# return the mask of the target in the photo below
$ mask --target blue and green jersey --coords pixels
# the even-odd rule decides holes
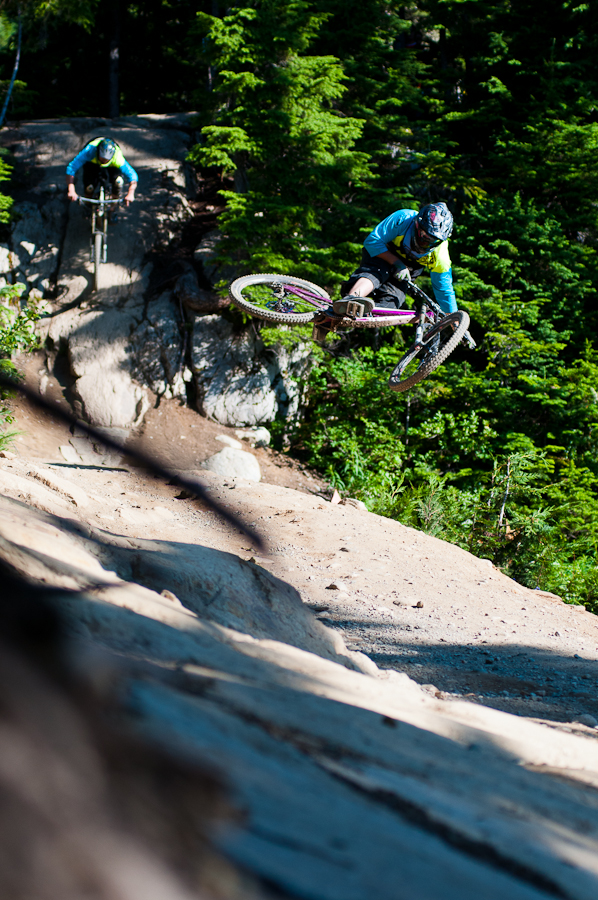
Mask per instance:
[[[435,297],[437,302],[445,313],[457,311],[457,306],[452,277],[452,268],[447,241],[423,253],[417,253],[412,247],[415,219],[419,213],[410,209],[402,209],[393,213],[377,225],[364,241],[364,247],[371,256],[377,256],[391,249],[400,259],[413,265],[414,258],[424,268],[429,270]]]
[[[102,137],[98,137],[87,144],[67,166],[66,171],[67,176],[75,176],[79,169],[86,163],[91,162],[96,164],[102,168],[118,168],[123,175],[131,182],[138,182],[138,176],[135,170],[126,160],[120,147],[116,143],[116,150],[111,160],[103,164],[99,162],[98,155],[98,146],[105,139]]]

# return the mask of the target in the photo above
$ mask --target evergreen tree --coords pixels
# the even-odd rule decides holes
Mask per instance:
[[[530,0],[520,3],[423,2],[408,12],[410,49],[425,66],[419,109],[410,108],[411,128],[405,130],[402,157],[411,167],[397,165],[391,173],[397,195],[409,192],[416,201],[444,198],[456,213],[457,225],[452,248],[459,300],[471,312],[481,348],[473,357],[458,352],[431,380],[402,398],[385,390],[385,378],[401,350],[400,335],[382,336],[376,351],[358,336],[352,359],[333,362],[313,375],[312,401],[307,419],[295,437],[295,447],[327,471],[334,484],[362,497],[377,509],[424,527],[494,559],[526,583],[596,604],[596,515],[598,511],[598,473],[594,432],[598,383],[595,365],[597,260],[595,153],[596,73],[591,61],[596,32],[594,10],[561,2],[546,4]],[[495,508],[497,474],[512,466],[514,488],[502,513]]]
[[[351,207],[352,194],[371,179],[368,154],[354,149],[364,122],[343,112],[340,105],[346,91],[344,71],[335,56],[312,54],[312,46],[329,15],[313,11],[313,5],[303,0],[262,0],[253,6],[233,7],[222,20],[202,13],[199,20],[205,31],[204,52],[213,72],[212,119],[201,131],[202,141],[193,151],[193,160],[204,166],[216,166],[233,177],[235,190],[222,191],[228,206],[220,221],[226,237],[222,252],[239,264],[242,270],[292,270],[327,282],[342,279],[346,237],[340,247],[330,240],[336,217]]]
[[[1,42],[5,47],[9,42],[8,38],[13,37],[15,45],[15,56],[10,80],[6,83],[6,89],[0,112],[0,128],[4,123],[7,110],[16,86],[22,95],[26,86],[23,82],[17,82],[16,78],[20,65],[23,31],[40,24],[43,32],[47,27],[48,20],[57,17],[89,29],[93,21],[95,10],[98,0],[0,0],[0,10],[1,24],[0,28]]]

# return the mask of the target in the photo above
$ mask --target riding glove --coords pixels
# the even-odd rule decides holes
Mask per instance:
[[[395,265],[394,277],[399,280],[411,281],[411,273],[408,267],[401,262],[399,260]]]

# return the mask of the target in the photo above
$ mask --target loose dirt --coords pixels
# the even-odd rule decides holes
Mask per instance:
[[[155,456],[171,469],[186,471],[197,469],[204,460],[222,450],[225,445],[215,438],[225,435],[236,440],[249,429],[227,427],[209,420],[176,400],[154,399],[154,407],[147,412],[140,427],[131,431],[127,446]],[[66,462],[59,448],[66,445],[72,437],[71,429],[56,419],[49,418],[21,398],[17,398],[11,403],[16,418],[11,428],[19,432],[14,447],[21,458],[50,460],[62,463]],[[312,493],[326,493],[326,483],[315,473],[309,471],[294,459],[268,448],[256,448],[251,451],[259,461],[263,480],[269,483]],[[28,384],[38,391],[42,391],[46,399],[71,414],[72,408],[69,402],[69,378],[60,376],[62,366],[55,366],[51,374],[46,367],[45,352],[39,351],[19,359],[19,367]],[[240,438],[244,450],[250,450],[250,446]]]
[[[381,668],[403,671],[440,699],[462,698],[598,738],[598,618],[581,607],[566,605],[553,595],[521,587],[491,565],[458,548],[395,522],[347,505],[333,505],[326,499],[322,480],[283,455],[267,449],[254,450],[264,475],[260,484],[227,481],[198,469],[202,460],[223,448],[216,435],[236,433],[170,401],[153,408],[132,440],[155,453],[172,468],[197,473],[219,499],[259,530],[269,550],[258,555],[244,536],[224,525],[217,517],[176,488],[126,463],[112,468],[67,464],[59,449],[72,435],[58,421],[44,421],[38,412],[17,402],[15,426],[23,432],[15,443],[18,460],[0,460],[1,466],[21,465],[21,460],[45,460],[59,474],[88,491],[93,506],[87,513],[97,526],[123,535],[198,544],[228,551],[255,562],[295,586],[322,622],[341,631],[349,647],[367,654]],[[58,403],[64,402],[61,386],[46,377],[46,396]],[[27,360],[27,372],[39,375],[42,367],[34,355]]]

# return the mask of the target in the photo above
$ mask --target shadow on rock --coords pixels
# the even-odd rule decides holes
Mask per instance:
[[[255,563],[249,563],[230,553],[192,544],[137,540],[135,548],[131,548],[129,539],[119,539],[112,536],[108,545],[96,544],[96,552],[127,581],[133,581],[159,593],[166,591],[172,592],[181,603],[199,617],[239,631],[258,639],[269,639],[283,642],[360,671],[375,672],[375,667],[362,655],[348,652],[340,635],[320,623],[303,603],[297,590]]]
[[[0,556],[23,577],[33,577],[58,588],[100,591],[109,601],[166,620],[182,613],[181,605],[198,617],[260,640],[274,640],[302,649],[355,670],[376,674],[376,666],[362,654],[348,651],[341,636],[318,622],[295,589],[256,564],[245,562],[232,554],[196,545],[161,541],[133,540],[117,535],[90,531],[85,537],[76,523],[33,510],[20,502],[1,498]],[[188,615],[183,627],[191,627],[196,620]]]
[[[91,681],[108,662],[99,665],[98,653],[79,648],[79,669],[72,665],[74,647],[56,607],[62,591],[29,582],[0,562],[3,589],[0,606],[0,752],[3,762],[0,773],[0,896],[8,898],[76,898],[92,892],[96,900],[139,900],[159,896],[177,900],[210,900],[204,890],[206,881],[218,888],[209,872],[216,865],[229,883],[234,872],[209,849],[209,835],[225,809],[223,784],[206,766],[187,760],[173,744],[169,749],[139,735],[124,723],[114,696],[96,694]],[[109,660],[116,676],[116,657]]]
[[[215,313],[230,306],[230,299],[226,297],[221,297],[214,292],[200,288],[197,275],[192,265],[187,262],[183,262],[184,270],[183,274],[177,279],[174,291],[176,297],[189,309],[195,312],[206,314]]]

